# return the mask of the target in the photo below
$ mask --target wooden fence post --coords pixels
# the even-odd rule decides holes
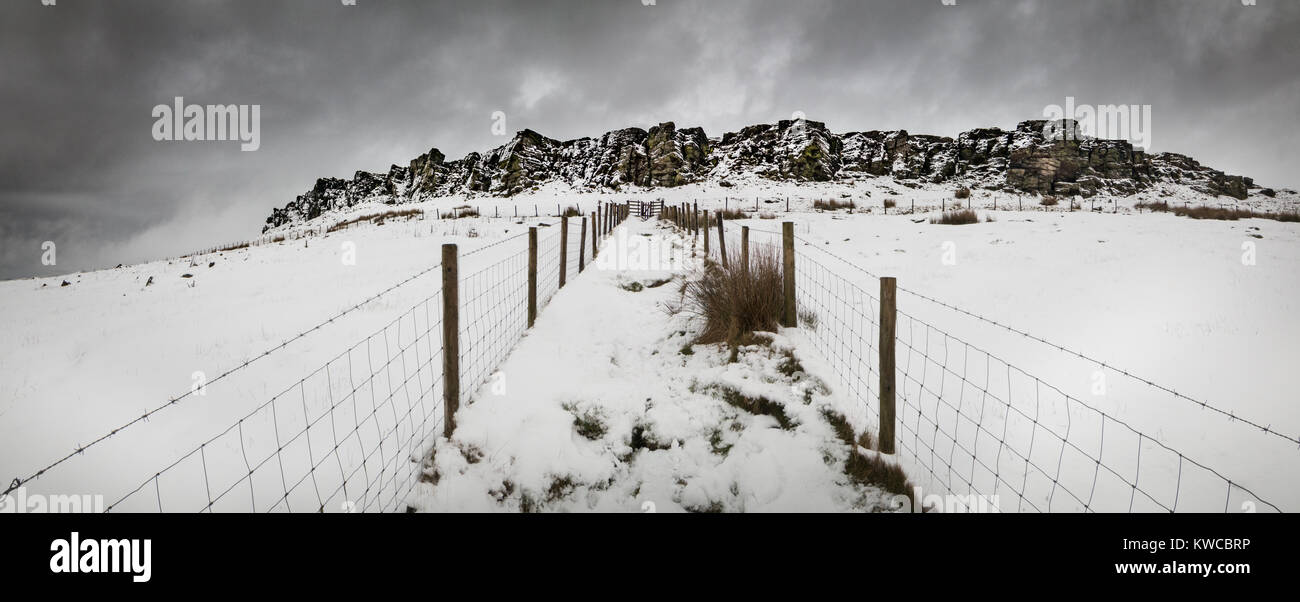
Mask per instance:
[[[709,256],[709,222],[708,211],[707,209],[703,211],[702,217],[703,221],[704,254],[706,260]]]
[[[741,247],[741,268],[743,272],[748,273],[749,267],[749,226],[742,226]]]
[[[593,262],[595,261],[598,251],[598,218],[597,220],[598,212],[594,211],[591,213],[592,223],[591,254]]]
[[[792,328],[797,326],[797,314],[796,299],[794,227],[794,223],[788,221],[783,223],[782,231],[783,247],[783,286],[784,306],[783,325]]]
[[[529,234],[528,280],[528,327],[533,328],[537,314],[537,261],[538,239],[536,227],[529,227]]]
[[[721,259],[721,263],[724,268],[728,268],[728,260],[726,252],[725,239],[724,218],[720,213],[717,217],[717,224],[719,243],[719,251]]]
[[[455,428],[455,418],[459,403],[460,386],[459,379],[459,371],[458,268],[458,253],[456,244],[443,244],[442,249],[442,287],[443,309],[442,324],[444,403],[444,436],[450,439]]]
[[[895,454],[895,377],[896,279],[892,277],[883,277],[880,281],[880,315],[879,346],[880,352],[879,451],[886,454]]]
[[[559,277],[559,287],[562,288],[566,282],[568,247],[567,243],[568,235],[568,217],[565,216],[561,218],[561,235],[560,254]]]
[[[587,217],[582,217],[579,246],[579,274],[585,269],[585,245],[587,229]]]

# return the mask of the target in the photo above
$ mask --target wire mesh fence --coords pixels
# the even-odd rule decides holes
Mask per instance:
[[[105,506],[109,512],[401,512],[423,474],[430,451],[445,422],[444,392],[443,290],[435,282],[424,282],[434,291],[384,326],[353,345],[136,484]],[[566,248],[567,278],[578,277],[578,255],[594,232],[571,228],[565,241],[559,224],[539,228],[537,249],[530,249],[526,233],[503,239],[460,256],[467,259],[491,250],[492,261],[457,279],[459,393],[471,394],[485,384],[528,327],[529,255],[535,251],[538,310],[559,290],[561,247]],[[246,363],[280,351],[309,333],[317,331],[393,290],[442,267],[438,263]],[[25,478],[15,478],[6,495],[93,448],[93,442]],[[129,427],[149,419],[152,412],[102,436],[96,442],[119,436]],[[172,406],[187,394],[156,408],[153,413]],[[211,382],[235,376],[237,367]]]
[[[944,331],[906,311],[898,309],[895,329],[897,458],[915,485],[955,500],[958,511],[981,506],[990,498],[1001,511],[1056,512],[1198,512],[1279,511],[1278,507],[1233,478],[1148,433],[983,348]],[[794,236],[796,305],[802,332],[830,369],[833,388],[852,401],[871,428],[880,431],[880,368],[881,298],[844,275],[858,269],[878,283],[879,278],[809,240]],[[722,239],[709,246],[712,260],[740,261],[743,226],[726,222]],[[754,227],[748,228],[748,252],[782,253],[782,233]],[[1236,419],[1266,438],[1294,442],[1291,437],[1249,420]],[[1171,389],[1143,379],[1133,379],[1156,394],[1172,393]],[[1072,354],[1071,361],[1106,365],[1081,354]],[[1037,337],[1028,337],[1057,349],[1066,349]],[[1200,407],[1216,410],[1211,404],[1196,402]]]

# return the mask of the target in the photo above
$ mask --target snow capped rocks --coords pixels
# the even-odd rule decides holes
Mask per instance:
[[[670,121],[648,129],[628,128],[608,132],[597,138],[558,141],[526,128],[503,146],[450,162],[435,148],[411,161],[407,167],[393,165],[387,173],[356,172],[351,180],[321,178],[312,189],[268,217],[264,231],[367,202],[394,204],[458,195],[514,196],[553,185],[588,191],[675,187],[693,183],[712,183],[723,187],[751,178],[803,182],[847,181],[865,177],[888,176],[911,188],[920,183],[946,183],[1060,196],[1131,195],[1163,182],[1184,184],[1206,195],[1246,199],[1253,180],[1210,169],[1185,156],[1172,153],[1149,155],[1126,141],[1081,137],[1076,120],[1029,120],[1021,123],[1012,131],[986,127],[963,132],[954,138],[909,133],[905,130],[832,133],[823,122],[799,119],[751,126],[710,140],[702,128],[679,129]]]

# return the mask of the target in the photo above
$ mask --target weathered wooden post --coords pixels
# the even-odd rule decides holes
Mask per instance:
[[[592,236],[591,240],[592,260],[595,261],[598,251],[598,225],[597,212],[593,211],[591,214],[592,222]]]
[[[891,454],[895,453],[895,377],[896,279],[892,277],[885,277],[880,279],[880,321],[879,340],[880,358],[879,445],[881,453]]]
[[[706,208],[703,212],[702,218],[703,220],[704,256],[707,261],[709,255],[709,222],[708,211]]]
[[[741,236],[741,268],[743,272],[747,274],[749,270],[749,226],[743,226]]]
[[[728,260],[726,252],[725,239],[724,219],[722,213],[717,216],[717,224],[719,243],[719,251],[721,259],[721,263],[724,268],[728,268]]]
[[[784,302],[783,325],[792,328],[797,326],[797,314],[796,299],[794,227],[794,223],[788,221],[783,223],[782,231],[783,251],[783,290]]]
[[[560,254],[559,277],[559,287],[561,288],[565,285],[566,281],[568,247],[567,243],[568,233],[568,217],[561,217],[561,235]]]
[[[444,389],[444,436],[450,439],[455,428],[455,418],[459,403],[460,386],[459,380],[458,257],[457,244],[443,244],[442,249],[442,297],[443,301],[442,332],[443,377]]]
[[[585,269],[585,245],[587,229],[587,219],[584,215],[581,224],[579,247],[579,274]]]
[[[528,327],[533,328],[537,314],[537,261],[538,239],[536,227],[529,227],[529,234],[528,280]]]

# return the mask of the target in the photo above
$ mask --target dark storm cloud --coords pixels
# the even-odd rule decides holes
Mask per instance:
[[[1173,150],[1274,186],[1295,186],[1292,147],[1300,104],[1300,4],[1273,0],[1245,8],[1238,0],[1134,1],[1023,0],[891,1],[790,1],[664,0],[645,7],[640,0],[447,2],[360,0],[352,7],[335,0],[147,1],[6,0],[0,17],[0,278],[55,273],[175,254],[253,235],[272,206],[281,206],[321,176],[349,176],[358,169],[382,170],[436,146],[452,157],[502,144],[489,130],[493,111],[505,111],[510,131],[528,127],[561,139],[669,120],[704,127],[712,135],[802,112],[838,131],[901,128],[946,136],[979,125],[1010,127],[1073,95],[1082,104],[1152,104],[1154,150]],[[261,104],[261,150],[244,153],[232,142],[168,143],[151,140],[151,108],[179,96],[197,104]],[[40,266],[40,244],[47,239],[59,243],[59,266]]]

